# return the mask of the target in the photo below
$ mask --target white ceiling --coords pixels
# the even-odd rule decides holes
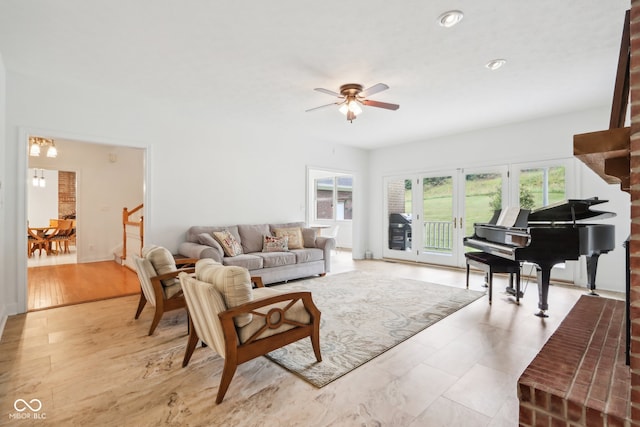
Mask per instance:
[[[216,125],[248,123],[263,128],[265,133],[370,148],[374,148],[599,106],[610,106],[625,10],[631,6],[628,0],[402,0],[301,1],[297,0],[248,1],[176,0],[0,0],[0,51],[8,70],[120,91],[198,109]],[[332,102],[332,97],[312,90],[318,86],[337,91],[341,84],[354,82],[367,87],[382,81],[391,87],[370,99],[400,104],[400,110],[390,111],[369,107],[351,124],[334,108],[305,113],[306,109]],[[436,18],[450,8],[464,11],[464,21],[449,30],[436,25]],[[509,61],[501,70],[490,72],[483,64],[498,57]]]

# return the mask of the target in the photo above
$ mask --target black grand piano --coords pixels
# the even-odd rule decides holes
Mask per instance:
[[[582,255],[586,255],[588,276],[588,286],[591,293],[595,294],[595,282],[598,258],[600,254],[613,250],[615,245],[615,227],[610,224],[588,224],[576,222],[587,219],[601,219],[613,217],[616,213],[591,210],[591,206],[607,202],[596,198],[572,199],[531,211],[521,209],[513,221],[513,226],[502,226],[497,224],[501,212],[497,211],[489,223],[474,223],[474,236],[464,237],[464,245],[498,256],[517,261],[527,261],[536,265],[539,300],[539,317],[547,317],[545,312],[548,308],[548,291],[552,266],[568,260],[577,260]]]

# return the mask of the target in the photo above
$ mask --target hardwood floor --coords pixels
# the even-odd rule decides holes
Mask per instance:
[[[92,263],[52,265],[47,265],[28,268],[28,310],[31,311],[101,300],[104,299],[139,294],[140,286],[136,274],[128,268],[121,266],[113,261],[106,261]]]
[[[138,320],[134,320],[138,297],[131,296],[38,311],[9,317],[0,342],[0,425],[36,424],[41,421],[54,425],[133,426],[161,425],[224,426],[425,426],[434,427],[459,426],[512,427],[518,425],[517,379],[586,289],[553,284],[549,297],[549,318],[543,319],[533,316],[537,309],[536,283],[524,284],[525,294],[518,307],[502,290],[508,281],[499,274],[494,279],[493,305],[483,297],[319,390],[262,356],[250,361],[238,368],[224,401],[219,406],[214,403],[224,360],[210,348],[197,347],[189,366],[181,368],[187,337],[186,312],[179,310],[165,314],[153,336],[146,336],[154,311],[147,305]],[[348,253],[338,253],[332,262],[332,274],[353,270],[363,270],[400,278],[404,277],[464,288],[465,272],[460,270],[368,260],[352,261]],[[78,274],[92,286],[103,283],[100,272]],[[17,412],[16,406],[25,409],[22,401],[40,403],[40,410]],[[470,288],[482,291],[482,275],[473,272]]]

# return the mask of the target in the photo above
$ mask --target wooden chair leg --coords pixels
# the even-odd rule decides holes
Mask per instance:
[[[145,297],[143,292],[141,290],[140,297],[138,307],[135,315],[135,319],[138,319],[142,311],[145,306],[147,301]]]
[[[192,327],[190,332],[183,362],[182,366],[185,367],[187,366],[194,351],[196,346],[199,339],[196,332],[194,327]]]
[[[314,353],[318,362],[321,362],[322,360],[320,348],[319,330],[319,326],[310,337],[311,340]]]
[[[230,360],[229,358],[225,358],[224,366],[222,375],[216,400],[217,404],[221,403],[224,397],[237,368],[236,360]]]
[[[161,308],[159,304],[157,304],[155,308],[154,318],[153,318],[148,335],[151,336],[154,332],[159,323],[160,320],[163,314],[162,308]]]

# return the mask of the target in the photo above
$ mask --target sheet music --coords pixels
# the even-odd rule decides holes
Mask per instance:
[[[520,207],[507,207],[502,210],[495,225],[508,227],[512,227],[514,226],[520,212]]]

